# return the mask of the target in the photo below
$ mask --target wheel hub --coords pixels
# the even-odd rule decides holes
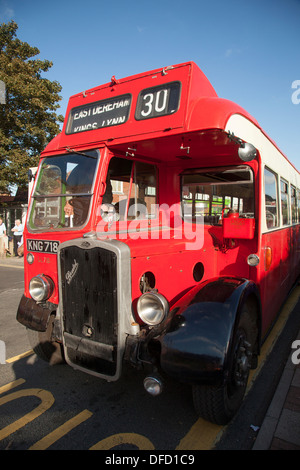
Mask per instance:
[[[251,364],[251,358],[252,354],[251,351],[251,345],[241,336],[237,351],[235,367],[234,379],[237,386],[244,386],[246,385]]]

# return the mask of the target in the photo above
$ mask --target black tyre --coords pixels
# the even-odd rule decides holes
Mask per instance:
[[[28,337],[32,348],[37,355],[39,357],[51,365],[61,364],[65,362],[64,358],[62,345],[60,343],[52,341],[51,338],[52,334],[54,317],[52,316],[50,320],[46,332],[39,332],[34,330],[28,329],[27,330]]]
[[[251,363],[251,358],[253,350],[257,337],[257,332],[256,323],[250,313],[249,307],[246,304],[243,308],[239,322],[233,341],[233,346],[230,364],[228,366],[228,378],[227,383],[220,387],[206,386],[193,385],[193,396],[194,406],[197,414],[203,418],[216,424],[223,425],[227,424],[234,416],[242,403],[247,385]]]

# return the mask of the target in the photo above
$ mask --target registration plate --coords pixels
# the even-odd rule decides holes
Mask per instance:
[[[58,251],[59,243],[58,241],[44,240],[35,240],[27,239],[27,250],[32,252],[49,253],[57,253]]]

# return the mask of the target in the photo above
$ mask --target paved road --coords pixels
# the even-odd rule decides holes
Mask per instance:
[[[0,266],[0,339],[7,344],[6,357],[13,360],[0,365],[0,449],[93,449],[106,449],[127,450],[138,449],[170,451],[175,449],[192,452],[196,450],[210,449],[216,446],[223,449],[246,449],[252,447],[255,437],[255,432],[250,425],[261,425],[266,408],[272,396],[274,377],[280,376],[280,359],[289,350],[291,343],[290,335],[284,337],[282,343],[278,345],[273,365],[267,364],[267,374],[261,373],[249,392],[240,412],[231,425],[225,428],[216,426],[197,418],[194,412],[189,387],[166,379],[164,394],[154,399],[144,391],[142,383],[145,373],[131,368],[126,369],[121,380],[116,383],[107,383],[95,377],[73,370],[66,365],[52,367],[32,354],[22,358],[15,357],[31,349],[24,327],[16,322],[16,310],[23,291],[23,270],[17,267],[11,268]],[[262,362],[285,324],[288,313],[283,312],[273,334],[264,347]],[[291,308],[299,296],[299,289],[289,298]],[[296,330],[293,322],[288,326],[290,333]],[[293,321],[297,320],[299,330],[299,315],[296,315]]]
[[[15,267],[8,267],[0,266],[0,293],[1,293],[7,290],[18,289],[23,289],[24,283],[24,272],[22,268],[22,267],[21,263],[19,266]]]
[[[29,349],[29,345],[27,337],[24,333],[24,329],[15,319],[18,305],[24,290],[24,272],[21,265],[16,267],[7,267],[0,266],[0,340],[5,341],[6,345],[6,357],[8,358],[20,354]]]

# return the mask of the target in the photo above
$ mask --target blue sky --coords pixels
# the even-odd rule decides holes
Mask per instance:
[[[0,23],[14,20],[19,26],[17,34],[19,39],[39,48],[41,59],[50,59],[54,66],[45,76],[51,80],[57,80],[62,86],[61,114],[65,113],[69,95],[109,82],[112,74],[119,78],[152,69],[193,60],[201,68],[213,85],[219,96],[236,102],[254,116],[267,133],[300,171],[300,0],[148,0],[115,0],[111,2],[102,0],[53,0],[46,2],[39,0],[0,0]]]

